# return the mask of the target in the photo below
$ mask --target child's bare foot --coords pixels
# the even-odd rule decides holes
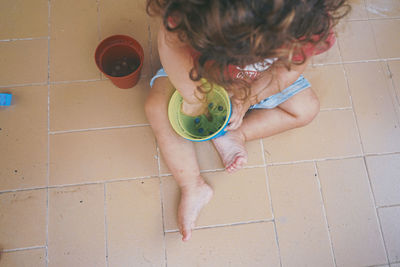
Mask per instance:
[[[243,136],[236,131],[228,131],[225,135],[212,140],[224,164],[226,171],[230,173],[237,171],[243,167],[243,165],[247,163],[247,152],[245,148]]]
[[[194,187],[186,187],[181,189],[181,198],[178,210],[178,223],[180,231],[182,235],[182,240],[185,241],[189,240],[191,237],[191,232],[194,227],[195,222],[201,210],[211,199],[213,194],[213,190],[209,185],[203,182],[201,184]]]

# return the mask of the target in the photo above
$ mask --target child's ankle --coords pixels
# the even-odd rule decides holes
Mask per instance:
[[[199,175],[198,179],[192,182],[185,183],[180,185],[180,188],[182,192],[185,192],[195,190],[201,187],[202,187],[207,184],[204,179],[200,176]]]

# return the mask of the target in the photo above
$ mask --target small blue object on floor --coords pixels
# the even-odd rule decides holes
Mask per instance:
[[[0,106],[9,106],[11,105],[12,95],[13,94],[5,93],[0,93]]]

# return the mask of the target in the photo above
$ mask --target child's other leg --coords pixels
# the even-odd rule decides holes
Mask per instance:
[[[167,110],[169,100],[174,90],[167,77],[159,77],[155,82],[146,101],[145,108],[146,114],[155,135],[165,161],[181,190],[181,198],[178,210],[178,222],[180,231],[183,236],[182,240],[185,241],[191,237],[191,230],[200,211],[204,205],[208,203],[212,196],[213,192],[210,186],[204,180],[201,176],[194,148],[193,143],[178,136],[172,128],[168,119]]]
[[[295,95],[274,109],[255,109],[248,112],[244,118],[242,125],[237,130],[229,131],[222,137],[212,140],[221,157],[228,172],[233,172],[239,170],[247,161],[247,153],[244,145],[245,141],[250,141],[256,139],[268,137],[291,129],[301,127],[310,123],[319,112],[319,102],[317,97],[310,87]]]

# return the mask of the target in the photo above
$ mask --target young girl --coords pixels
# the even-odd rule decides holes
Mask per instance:
[[[342,12],[346,0],[147,0],[148,14],[161,16],[162,21],[158,35],[158,47],[162,68],[151,81],[151,89],[145,107],[147,116],[155,134],[164,159],[181,190],[181,198],[178,210],[178,225],[184,241],[190,239],[192,229],[200,211],[211,199],[213,191],[201,176],[193,144],[176,134],[169,122],[167,112],[168,102],[175,89],[184,97],[182,112],[193,117],[205,113],[207,109],[200,79],[205,78],[211,83],[222,85],[231,96],[232,114],[226,135],[212,140],[228,172],[232,173],[240,169],[247,162],[246,141],[263,138],[309,124],[319,111],[319,103],[307,80],[301,75],[309,63],[311,56],[327,51],[335,42],[333,27],[346,12]]]

